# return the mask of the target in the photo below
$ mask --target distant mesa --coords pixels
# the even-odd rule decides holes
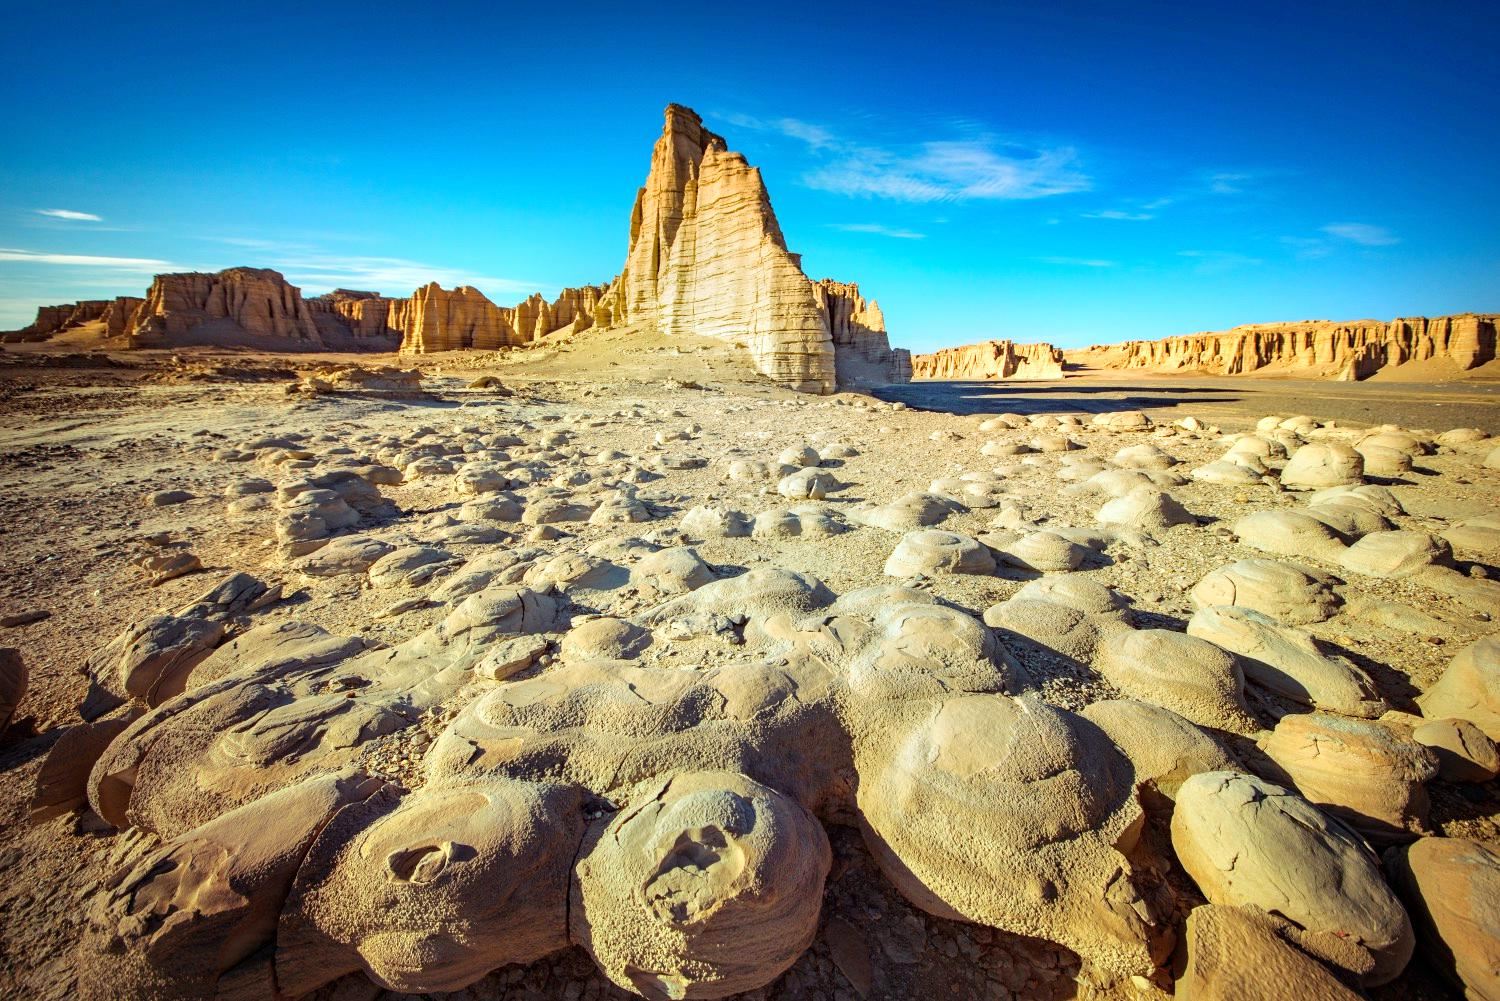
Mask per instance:
[[[1414,364],[1432,378],[1460,377],[1496,360],[1498,314],[1466,313],[1452,316],[1400,318],[1387,322],[1372,320],[1344,321],[1308,321],[1246,325],[1223,331],[1096,346],[1068,354],[1068,361],[1089,368],[1226,375],[1258,374],[1355,381]]]
[[[907,381],[913,369],[909,352],[891,348],[878,304],[863,297],[857,285],[825,279],[814,283],[802,271],[799,256],[788,251],[759,170],[705,127],[696,112],[669,104],[648,174],[632,210],[625,266],[613,283],[566,288],[550,302],[538,293],[511,307],[498,306],[472,286],[447,290],[432,282],[402,299],[345,289],[307,299],[276,270],[239,267],[216,273],[158,274],[143,299],[130,297],[41,307],[33,325],[0,335],[2,341],[42,341],[75,331],[119,347],[241,346],[273,351],[388,350],[417,353],[521,347],[553,335],[577,334],[594,327],[716,337],[744,351],[755,370],[776,383],[804,392],[829,393],[839,388]]]
[[[959,347],[942,349],[932,353],[915,355],[912,360],[913,378],[935,380],[1049,380],[1063,378],[1064,353],[1049,343],[1017,344],[1009,340],[990,340]]]

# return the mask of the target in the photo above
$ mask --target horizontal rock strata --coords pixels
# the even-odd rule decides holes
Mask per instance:
[[[913,376],[919,379],[963,380],[1038,380],[1062,378],[1063,353],[1049,343],[1017,344],[1009,340],[990,340],[914,356],[912,360]]]
[[[1198,371],[1218,375],[1240,375],[1266,371],[1352,381],[1364,379],[1386,368],[1413,362],[1445,360],[1464,372],[1496,359],[1498,314],[1466,314],[1452,316],[1400,318],[1390,321],[1308,321],[1239,326],[1229,330],[1088,348],[1085,354],[1094,366],[1115,369],[1145,369],[1159,371]]]
[[[129,335],[133,346],[149,346],[154,343],[172,343],[186,337],[205,333],[201,328],[210,323],[216,324],[214,332],[238,341],[246,334],[253,338],[293,342],[311,349],[323,346],[313,314],[297,287],[290,285],[280,273],[270,269],[232,268],[215,274],[203,273],[162,274],[155,277],[143,304],[135,312]]]

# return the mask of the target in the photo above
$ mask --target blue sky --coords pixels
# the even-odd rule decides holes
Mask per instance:
[[[788,242],[812,276],[856,280],[883,305],[894,343],[923,349],[999,336],[1076,346],[1282,319],[1378,317],[1500,308],[1500,7],[1489,3],[1088,4],[632,5],[320,4],[11,3],[1,39],[0,328],[28,323],[37,304],[143,291],[154,271],[276,266],[311,294],[342,285],[402,295],[428,280],[475,284],[497,301],[613,277],[624,259],[630,205],[669,100],[690,105],[762,170]]]

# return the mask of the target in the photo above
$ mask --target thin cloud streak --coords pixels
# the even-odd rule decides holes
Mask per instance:
[[[1061,266],[1096,268],[1111,268],[1119,266],[1117,261],[1102,259],[1095,259],[1060,256],[1048,256],[1039,258],[1040,262]]]
[[[95,214],[67,209],[35,209],[35,213],[43,216],[65,220],[76,221],[103,222],[103,218]]]
[[[916,240],[925,239],[926,234],[905,229],[893,228],[879,224],[869,223],[847,223],[845,224],[828,224],[829,228],[847,232],[879,235],[897,239]]]
[[[1334,237],[1368,247],[1388,246],[1400,243],[1400,239],[1384,227],[1361,223],[1334,223],[1322,227],[1322,231]]]
[[[999,151],[983,140],[924,142],[913,152],[905,153],[870,147],[861,148],[833,163],[805,174],[802,183],[811,188],[856,197],[873,197],[915,202],[982,200],[1029,200],[1089,190],[1093,182],[1078,168],[1076,152],[1068,148],[1026,151],[1019,155]]]
[[[1131,212],[1120,210],[1103,210],[1098,212],[1084,213],[1082,218],[1123,221],[1148,221],[1154,219],[1155,215],[1149,212]]]
[[[171,267],[170,263],[164,260],[145,258],[133,258],[40,252],[11,248],[0,248],[0,261],[32,263],[38,264],[142,270],[162,269]]]

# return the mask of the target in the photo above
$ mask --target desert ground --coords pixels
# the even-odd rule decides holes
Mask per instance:
[[[1185,917],[1204,897],[1174,855],[1169,803],[1191,773],[1224,766],[1265,774],[1298,764],[1267,759],[1278,724],[1312,708],[1255,674],[1211,696],[1123,672],[1109,651],[1147,629],[1223,638],[1202,622],[1205,577],[1246,559],[1295,564],[1296,591],[1244,596],[1279,608],[1319,663],[1353,671],[1382,712],[1414,713],[1462,649],[1494,632],[1500,609],[1500,472],[1485,466],[1500,430],[1499,384],[1347,384],[1247,378],[1078,376],[1050,383],[918,383],[817,398],[774,388],[715,341],[597,333],[525,352],[427,356],[275,356],[229,351],[68,353],[53,346],[10,345],[0,357],[0,617],[0,644],[21,651],[31,683],[0,743],[0,855],[12,876],[0,891],[0,993],[10,997],[95,996],[112,975],[102,925],[120,873],[150,858],[206,810],[151,758],[130,770],[132,816],[155,818],[122,832],[78,798],[85,775],[39,783],[56,743],[92,711],[133,624],[197,604],[236,573],[270,588],[262,598],[214,610],[217,652],[175,682],[179,703],[223,684],[225,644],[299,622],[442,673],[450,657],[459,674],[400,726],[334,745],[317,729],[308,774],[356,766],[408,797],[439,781],[445,737],[493,693],[555,675],[585,679],[613,664],[648,704],[661,678],[710,677],[768,658],[794,674],[802,647],[776,639],[788,611],[813,613],[829,598],[763,606],[748,592],[695,606],[695,595],[754,573],[789,572],[838,596],[880,587],[874,606],[930,602],[985,623],[972,658],[1019,668],[1003,683],[1065,713],[1153,693],[1201,726],[1167,766],[1099,722],[1132,758],[1146,802],[1134,871],[1158,890],[1151,924],[1181,943]],[[818,813],[832,852],[821,900],[787,934],[811,928],[811,946],[750,998],[1031,998],[1165,996],[1171,975],[1088,976],[1111,955],[1085,927],[1072,944],[932,914],[910,903],[869,848],[848,801]],[[316,997],[623,998],[630,943],[593,941],[598,964],[576,944],[500,968],[459,992],[384,990],[358,966],[315,989]],[[1500,837],[1500,785],[1475,773],[1353,774],[1329,793],[1340,816],[1373,814],[1370,788],[1422,792],[1396,812],[1394,845],[1424,833],[1489,840]],[[543,594],[553,613],[506,662],[461,657],[445,631],[465,599],[501,584]],[[1359,494],[1322,498],[1275,478],[1300,447],[1365,443],[1383,434]],[[359,489],[319,502],[352,513],[322,537],[289,531],[288,511],[317,475],[358,468]],[[1361,968],[1334,969],[1350,989],[1387,1000],[1455,997],[1421,946],[1396,977],[1360,988]],[[418,367],[422,387],[309,385],[310,370],[339,365]],[[1045,600],[1058,581],[1087,581],[1119,596],[1102,609]],[[1316,509],[1324,521],[1260,531],[1246,517]],[[651,784],[648,769],[608,785],[613,811]],[[862,670],[889,686],[908,684],[889,650]],[[151,693],[92,717],[124,719],[159,711]],[[1401,545],[1350,558],[1360,541],[1395,529]],[[846,727],[855,743],[883,739],[855,706]],[[1255,458],[1194,478],[1247,441]],[[605,744],[649,737],[594,720]],[[1153,962],[1181,973],[1169,940]]]

